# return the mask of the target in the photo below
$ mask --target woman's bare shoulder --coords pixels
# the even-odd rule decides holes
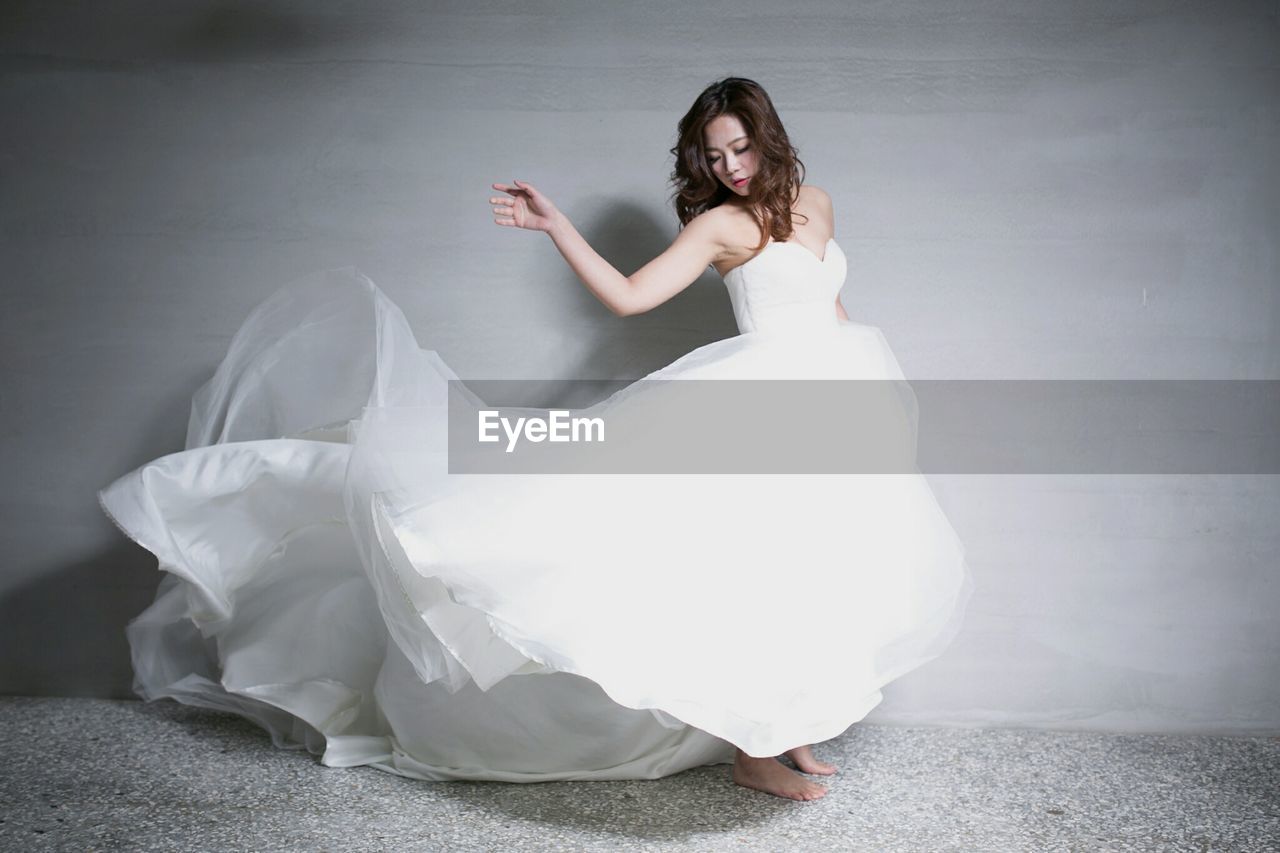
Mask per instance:
[[[743,222],[750,218],[745,210],[740,209],[735,205],[721,204],[697,214],[685,228],[698,223],[701,227],[701,233],[721,252],[736,243],[737,232],[741,230]]]
[[[826,206],[830,206],[832,202],[828,193],[818,186],[811,184],[801,184],[800,189],[803,198],[806,193],[810,199]]]
[[[714,253],[712,264],[722,275],[729,269],[750,257],[754,253],[749,249],[758,234],[758,228],[749,211],[737,204],[723,203],[700,214],[688,224],[701,223],[703,239],[713,247]]]
[[[735,205],[725,203],[721,203],[698,214],[691,222],[699,220],[712,223],[723,224],[729,221],[736,216],[742,215],[742,211]]]

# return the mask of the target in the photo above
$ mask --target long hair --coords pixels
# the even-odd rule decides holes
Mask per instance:
[[[759,84],[746,78],[728,77],[710,84],[698,97],[678,124],[678,142],[670,151],[676,158],[670,182],[676,187],[672,200],[682,227],[702,212],[718,206],[734,193],[714,175],[705,150],[704,130],[707,124],[720,115],[732,114],[741,121],[757,154],[757,166],[747,198],[752,214],[762,231],[762,239],[756,250],[762,250],[770,237],[781,242],[792,235],[791,207],[803,182],[804,166],[789,139],[769,96]]]

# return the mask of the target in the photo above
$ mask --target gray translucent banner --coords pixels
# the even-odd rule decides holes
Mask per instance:
[[[640,380],[636,382],[476,380],[450,383],[448,465],[450,473],[637,474],[1280,474],[1280,380],[780,380]]]

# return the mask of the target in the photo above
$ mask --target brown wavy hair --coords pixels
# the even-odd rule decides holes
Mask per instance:
[[[755,250],[762,250],[770,238],[781,241],[792,236],[791,208],[802,184],[805,170],[767,93],[757,82],[742,77],[727,77],[713,83],[704,89],[678,124],[678,142],[670,151],[676,158],[670,182],[675,188],[672,200],[682,227],[698,215],[719,205],[735,194],[714,175],[705,150],[704,130],[707,124],[721,115],[732,114],[741,121],[757,154],[757,167],[746,199],[752,214],[762,231],[762,240]]]

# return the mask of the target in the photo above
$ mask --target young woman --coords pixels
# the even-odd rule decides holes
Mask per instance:
[[[416,778],[533,781],[662,777],[697,765],[734,762],[734,782],[797,801],[821,797],[827,789],[778,761],[783,754],[804,774],[830,775],[836,768],[815,758],[810,745],[836,736],[876,707],[882,686],[941,653],[958,630],[972,586],[960,543],[919,472],[890,476],[469,476],[450,473],[447,462],[449,406],[485,406],[432,350],[420,348],[400,311],[367,279],[350,269],[323,272],[280,289],[247,318],[215,376],[194,398],[186,450],[148,463],[100,492],[103,508],[125,533],[154,553],[166,573],[154,605],[129,625],[138,693],[238,712],[262,724],[281,746],[305,746],[336,767],[365,764]],[[879,329],[849,321],[837,297],[847,271],[828,194],[802,181],[800,164],[767,94],[753,81],[730,77],[707,87],[681,122],[675,153],[676,210],[683,227],[670,248],[628,277],[595,252],[547,196],[525,181],[492,186],[508,195],[490,198],[498,225],[546,232],[590,291],[618,316],[649,311],[713,268],[724,278],[741,335],[707,344],[644,379],[904,379]],[[636,382],[584,412],[625,419],[655,400],[663,383]]]

